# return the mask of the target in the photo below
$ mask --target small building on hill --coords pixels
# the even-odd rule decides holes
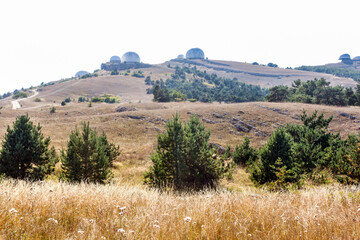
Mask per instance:
[[[203,59],[205,58],[205,54],[204,54],[203,50],[202,50],[199,48],[192,48],[188,50],[186,54],[186,58],[189,59]]]
[[[144,68],[151,67],[151,65],[142,63],[141,64],[139,55],[135,52],[127,52],[122,56],[121,60],[119,56],[113,56],[111,57],[109,62],[103,63],[101,64],[101,68],[102,70],[111,71],[117,71],[131,69]]]
[[[350,65],[353,64],[353,60],[351,59],[350,55],[346,53],[347,54],[343,54],[339,57],[339,61],[340,59],[342,63]]]
[[[87,74],[89,74],[89,72],[85,71],[78,71],[75,75],[75,77],[81,77]]]
[[[113,56],[110,58],[110,62],[113,63],[121,63],[121,60],[119,56]]]

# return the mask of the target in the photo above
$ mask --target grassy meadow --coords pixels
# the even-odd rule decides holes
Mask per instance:
[[[59,182],[54,175],[43,182],[28,182],[5,179],[0,182],[0,239],[360,239],[360,195],[358,186],[341,186],[335,183],[323,186],[315,186],[308,184],[304,189],[287,192],[271,192],[254,187],[247,172],[239,166],[233,173],[233,179],[225,179],[218,190],[210,190],[199,193],[164,193],[148,188],[142,184],[143,174],[151,164],[149,156],[155,150],[158,132],[164,131],[166,119],[170,118],[177,111],[185,121],[192,113],[213,122],[205,122],[206,127],[211,129],[211,142],[217,143],[223,146],[241,144],[245,137],[249,137],[253,147],[262,146],[276,127],[290,123],[301,123],[297,118],[304,108],[310,113],[317,109],[326,116],[335,115],[329,130],[344,135],[358,132],[359,107],[342,107],[281,103],[243,103],[239,104],[171,103],[162,104],[138,102],[114,105],[95,103],[91,108],[85,103],[71,103],[58,108],[53,115],[45,108],[23,108],[15,111],[6,108],[1,110],[0,121],[0,136],[4,135],[7,125],[11,125],[17,115],[28,113],[33,123],[41,123],[43,135],[51,137],[51,143],[58,151],[65,146],[70,132],[83,121],[90,121],[90,126],[106,133],[110,141],[120,146],[121,155],[115,162],[113,183],[109,185],[73,184]],[[259,136],[254,132],[237,132],[231,122],[234,117],[253,125],[268,136]],[[117,106],[136,107],[136,111],[118,113],[114,110]],[[352,114],[357,119],[352,119],[341,116],[341,112]],[[131,119],[129,115],[141,116],[141,119]],[[215,117],[214,113],[223,117]]]

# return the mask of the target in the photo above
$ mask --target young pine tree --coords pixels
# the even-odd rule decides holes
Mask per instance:
[[[40,180],[44,178],[46,174],[50,174],[54,169],[57,160],[54,148],[49,148],[50,138],[45,138],[41,132],[41,127],[39,123],[37,127],[32,123],[27,115],[23,115],[16,118],[16,120],[13,124],[13,128],[7,127],[7,132],[2,143],[2,146],[0,158],[0,173],[10,177],[19,179]]]
[[[166,132],[158,135],[158,145],[155,153],[151,157],[153,164],[145,175],[145,183],[151,186],[161,188],[171,187],[176,190],[192,189],[199,190],[208,187],[215,187],[218,181],[229,169],[222,159],[218,159],[214,151],[209,146],[209,142],[210,132],[206,130],[204,126],[197,117],[192,116],[189,122],[183,126],[178,113],[167,124],[167,128]]]
[[[63,150],[61,153],[62,169],[63,170],[62,177],[64,179],[73,182],[78,182],[83,181],[97,183],[107,183],[112,177],[111,167],[113,166],[113,162],[116,157],[120,155],[119,148],[113,144],[108,142],[106,135],[104,133],[99,136],[97,132],[89,127],[89,122],[87,123],[82,123],[82,133],[77,129],[70,134],[70,138],[67,145],[67,151]]]

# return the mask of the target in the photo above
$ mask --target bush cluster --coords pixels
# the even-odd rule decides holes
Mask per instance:
[[[146,80],[146,84],[150,84],[154,87],[148,89],[147,93],[154,94],[154,100],[166,102],[176,100],[170,98],[170,91],[175,90],[183,95],[188,99],[196,99],[196,101],[207,102],[211,102],[215,101],[222,102],[236,102],[257,101],[261,101],[267,93],[267,90],[260,88],[259,86],[251,85],[239,82],[236,78],[232,79],[223,78],[219,77],[215,74],[209,74],[205,71],[197,70],[195,66],[194,68],[176,66],[174,74],[164,82],[162,79],[156,81],[152,81],[151,79]]]
[[[310,80],[306,81],[296,80],[292,83],[292,87],[285,86],[281,85],[279,86],[275,86],[269,89],[269,94],[265,97],[268,101],[273,102],[281,102],[285,101],[296,102],[308,103],[321,104],[342,106],[349,105],[360,105],[360,85],[357,86],[355,91],[350,87],[345,88],[341,86],[332,87],[329,82],[322,78],[318,79],[315,78],[314,80]]]
[[[339,134],[330,133],[327,129],[332,117],[326,119],[323,114],[318,116],[316,111],[311,115],[307,115],[305,110],[301,116],[302,125],[289,124],[284,127],[279,127],[270,137],[266,144],[257,151],[249,147],[247,141],[233,153],[233,159],[238,163],[246,163],[251,174],[251,178],[254,183],[258,185],[266,185],[274,189],[285,188],[290,185],[298,187],[306,180],[310,180],[316,183],[323,183],[327,181],[324,178],[332,176],[341,183],[360,183],[360,137],[349,135],[347,139],[342,140]]]
[[[47,175],[53,172],[56,164],[59,160],[53,147],[50,148],[50,138],[45,138],[41,132],[41,125],[35,126],[27,115],[23,115],[16,118],[12,128],[8,127],[4,139],[0,153],[0,175],[4,174],[5,176],[18,179],[37,180],[42,180]],[[64,180],[74,182],[87,181],[85,182],[106,183],[112,178],[111,169],[113,161],[119,154],[119,148],[113,144],[108,142],[105,134],[100,135],[89,127],[89,123],[83,123],[81,132],[77,129],[71,133],[67,149],[61,151],[61,166],[62,170],[61,177]]]

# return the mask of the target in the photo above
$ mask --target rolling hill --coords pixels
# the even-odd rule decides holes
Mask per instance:
[[[328,74],[319,73],[289,69],[283,69],[245,63],[227,61],[211,60],[184,60],[174,59],[164,63],[145,68],[130,71],[142,71],[145,77],[150,76],[152,80],[169,79],[174,71],[175,66],[180,66],[195,67],[200,70],[211,74],[213,73],[221,77],[228,78],[235,78],[244,83],[256,85],[266,88],[278,85],[286,85],[290,86],[293,81],[297,79],[306,80],[317,78],[324,78],[333,85],[339,85],[347,87],[354,87],[357,83],[349,78],[338,77]],[[60,102],[66,98],[70,98],[74,100],[81,96],[89,97],[100,96],[104,94],[112,94],[120,97],[121,103],[136,102],[151,102],[153,96],[146,94],[146,90],[149,86],[145,85],[144,78],[131,77],[131,73],[125,76],[125,71],[120,73],[120,75],[110,75],[109,71],[102,70],[97,73],[98,77],[83,78],[73,78],[51,82],[45,86],[40,86],[37,88],[39,93],[37,97],[42,101],[34,103],[33,99],[25,99],[21,100],[21,104],[22,108],[39,108],[60,105]],[[7,99],[0,100],[0,106],[7,108],[12,108],[11,100]]]

